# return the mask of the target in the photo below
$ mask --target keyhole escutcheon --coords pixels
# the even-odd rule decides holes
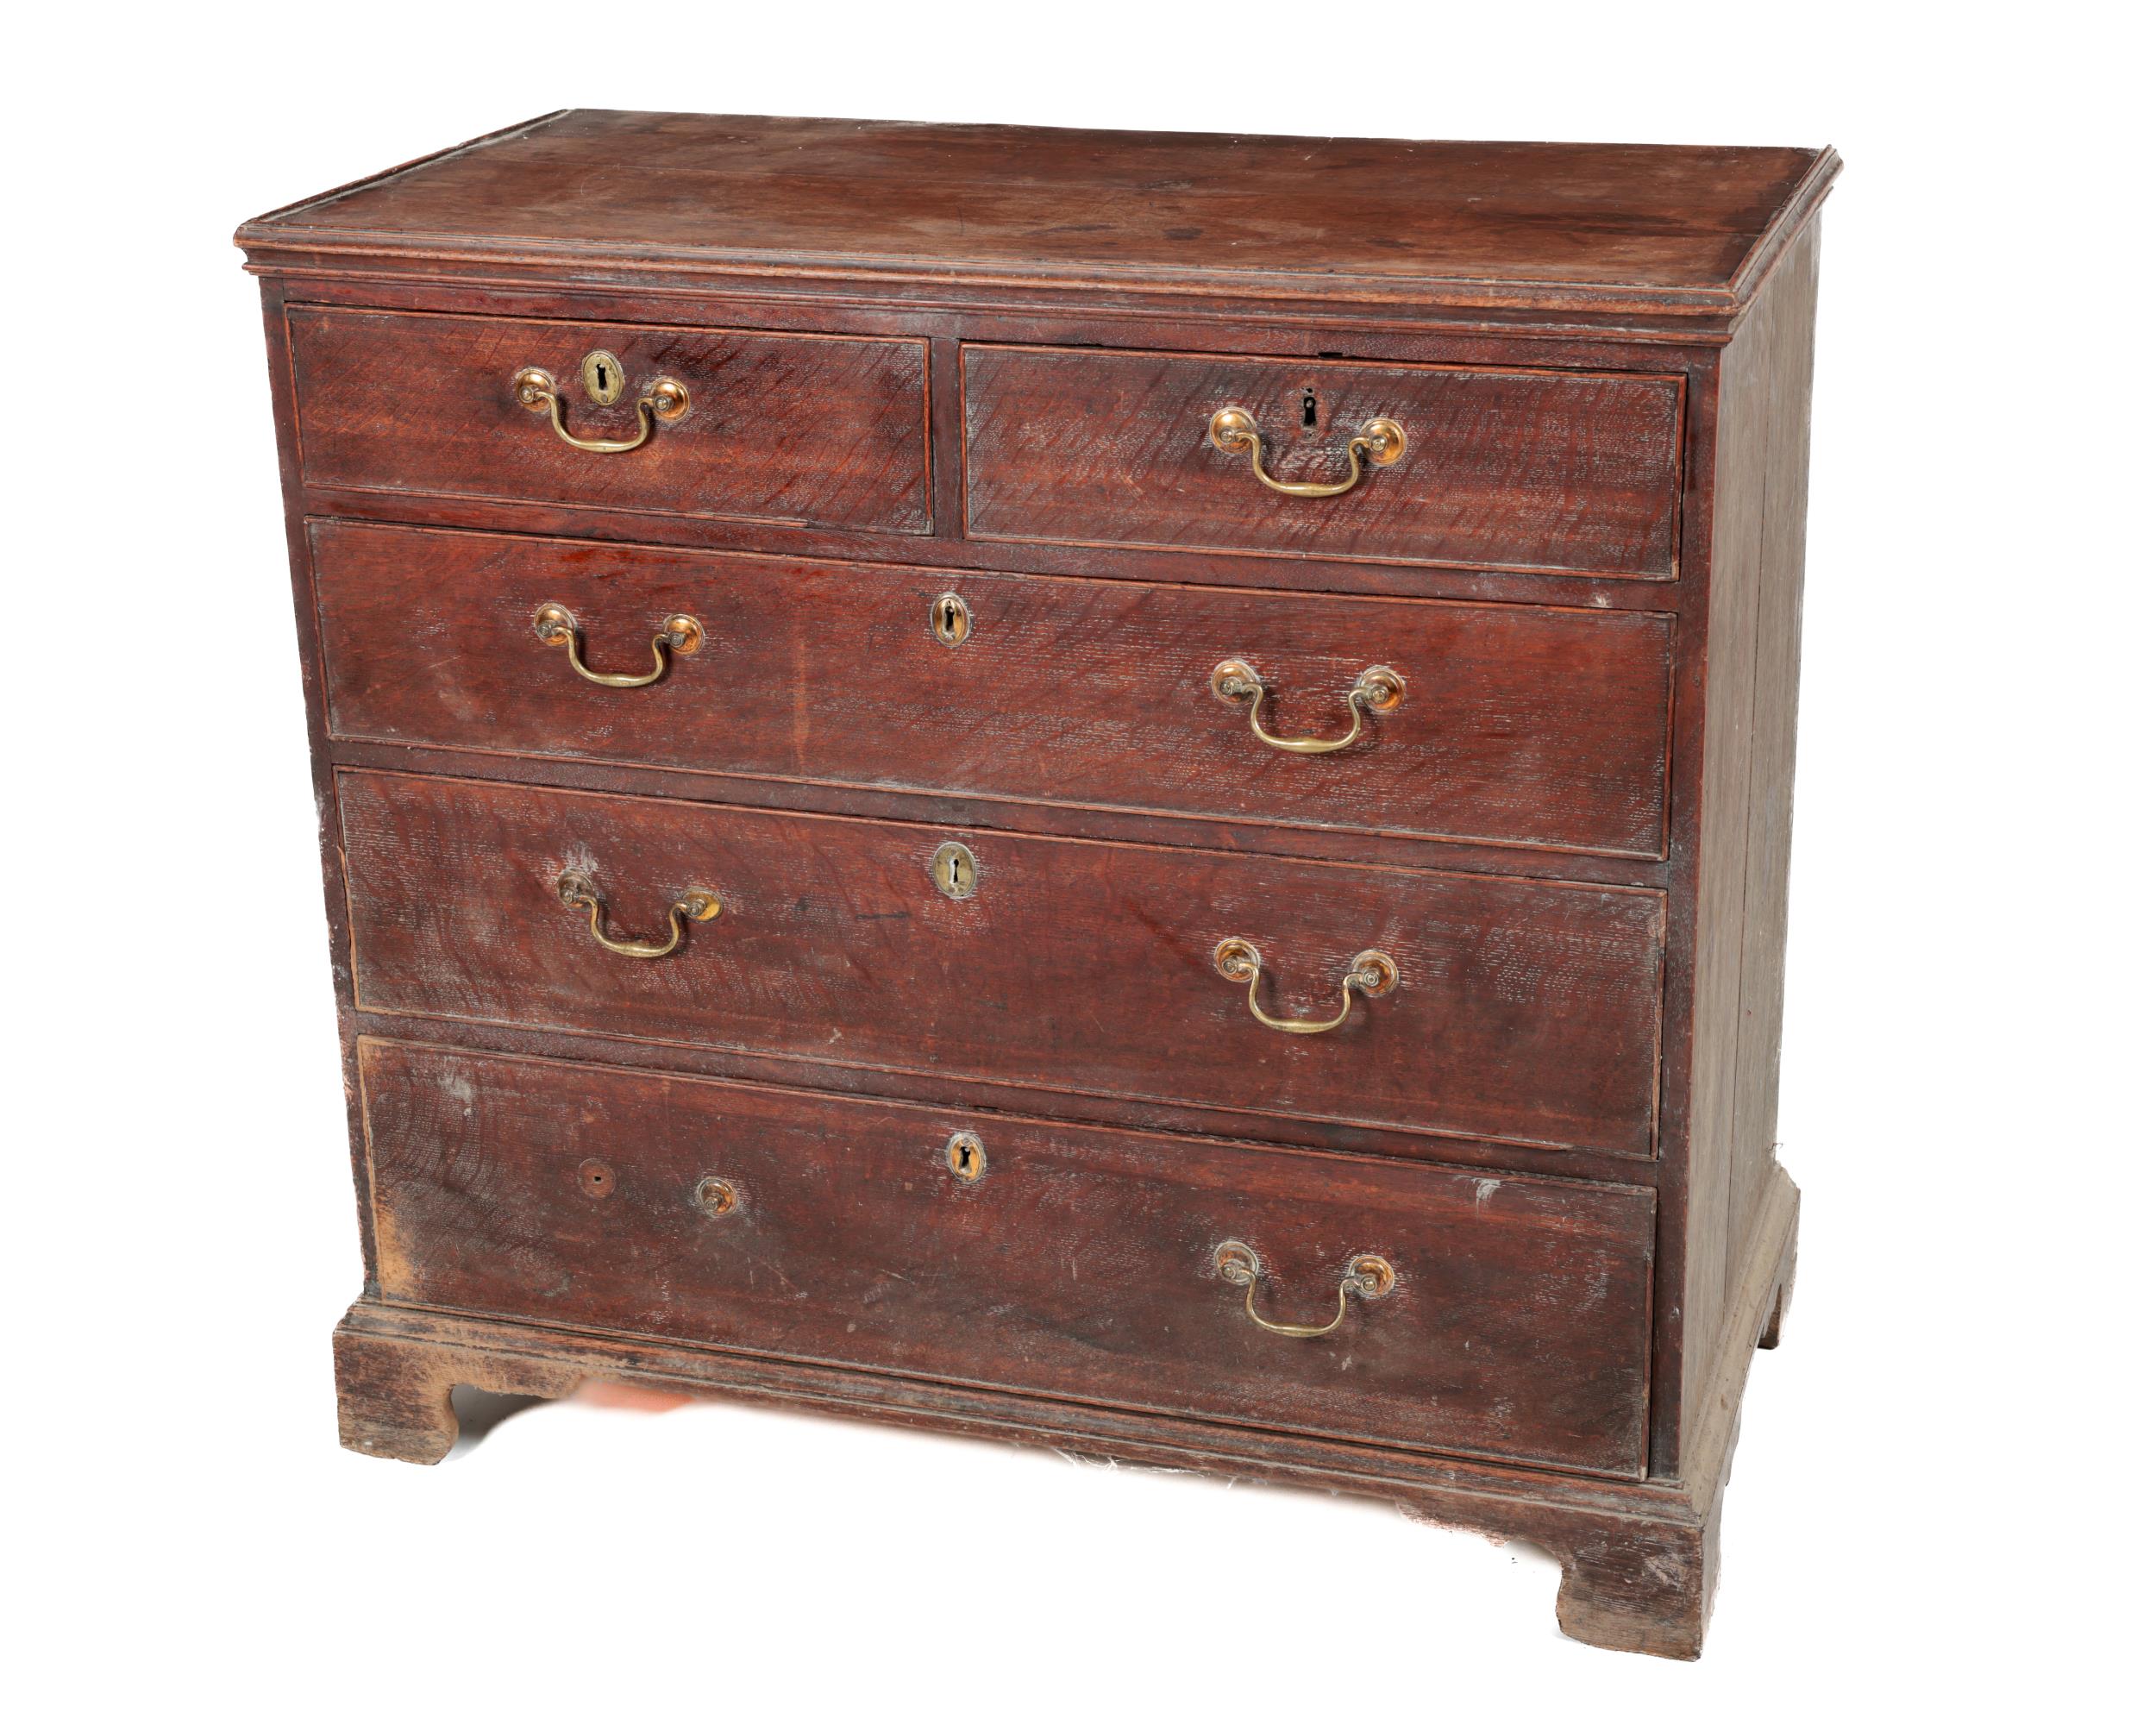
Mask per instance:
[[[611,405],[619,398],[623,391],[625,374],[620,361],[608,351],[595,350],[584,357],[580,368],[585,392],[589,399],[599,405]]]
[[[957,647],[968,638],[971,627],[969,610],[964,599],[954,592],[946,592],[935,600],[931,608],[931,624],[936,637],[947,647]]]
[[[973,854],[965,845],[953,841],[938,847],[931,863],[931,875],[938,891],[954,901],[972,898],[978,884],[978,867]]]
[[[949,1165],[956,1176],[962,1182],[969,1183],[980,1180],[986,1173],[985,1148],[978,1137],[969,1132],[953,1134],[947,1145],[946,1156]]]

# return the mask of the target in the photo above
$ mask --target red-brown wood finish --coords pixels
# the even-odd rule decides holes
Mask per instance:
[[[720,1046],[935,1075],[951,1083],[1019,1082],[1246,1112],[1261,1135],[1295,1137],[1297,1120],[1351,1120],[1414,1132],[1651,1155],[1664,900],[1650,892],[1031,837],[989,831],[835,819],[371,773],[344,773],[339,784],[357,1003],[370,1010]],[[1239,935],[1263,957],[1260,1003],[1276,1018],[1330,1018],[1356,954],[1382,950],[1399,969],[1392,991],[1356,1001],[1340,1029],[1317,1036],[1269,1030],[1213,963],[1219,942]],[[662,938],[667,905],[692,889],[714,893],[725,908],[662,961],[628,959],[601,948],[555,888],[567,871],[587,875],[609,901],[612,938]],[[931,876],[937,850],[953,840],[970,848],[979,875],[971,898],[947,898]]]
[[[1387,1496],[1431,1519],[1538,1541],[1561,1562],[1560,1624],[1601,1646],[1697,1654],[1748,1358],[1779,1339],[1794,1273],[1797,1197],[1772,1147],[1818,210],[1839,165],[1832,152],[1213,137],[580,112],[548,116],[247,223],[240,237],[263,287],[367,1277],[335,1340],[342,1435],[363,1452],[433,1461],[455,1437],[452,1385],[555,1396],[601,1377]],[[974,1365],[911,1367],[755,1332],[762,1317],[714,1281],[674,1306],[617,1275],[621,1308],[480,1313],[454,1302],[516,1295],[514,1250],[491,1265],[492,1294],[422,1285],[461,1261],[447,1176],[374,1195],[360,1071],[389,1072],[387,1041],[444,1045],[403,1060],[412,1169],[461,1139],[423,1074],[506,1072],[480,1148],[498,1169],[547,1168],[564,1082],[642,1110],[655,1083],[727,1113],[757,1094],[807,1137],[856,1120],[976,1122],[1104,1205],[1143,1195],[1140,1251],[1166,1250],[1230,1196],[1328,1258],[1360,1224],[1429,1219],[1413,1287],[1460,1266],[1476,1333],[1515,1338],[1519,1383],[1560,1393],[1495,1302],[1508,1264],[1621,1235],[1651,1291],[1642,1381],[1628,1387],[1614,1329],[1558,1325],[1576,1394],[1507,1422],[1486,1377],[1407,1425],[1406,1379],[1246,1420],[1228,1352],[1093,1364],[1082,1315],[1025,1282],[1028,1361],[973,1326]],[[788,1192],[792,1246],[842,1265],[848,1241],[1006,1250],[1006,1155],[969,1205],[917,1213],[830,1151],[824,1189]],[[1282,734],[1336,731],[1351,675],[1407,656],[1408,701],[1341,755],[1277,760],[1191,680],[1232,624]],[[552,371],[582,435],[626,434],[635,412],[584,400],[577,364],[594,347],[690,386],[693,411],[624,455],[570,451],[510,391],[517,366]],[[1282,499],[1208,442],[1193,380],[1242,385],[1277,474],[1335,479],[1360,413],[1402,417],[1411,453],[1341,499]],[[751,895],[650,964],[605,954],[551,889],[564,859],[595,869],[616,934],[656,934],[665,902],[716,862],[750,864]],[[1266,1032],[1209,963],[1221,932],[1257,942],[1273,1011],[1331,1013],[1348,955],[1390,932],[1407,980],[1319,1038]],[[591,689],[529,631],[539,596],[570,605],[600,669],[642,669],[658,618],[686,605],[707,641],[646,690]],[[1532,1189],[1549,1227],[1470,1273],[1440,1242],[1481,1239],[1461,1201]],[[687,1142],[661,1121],[607,1157],[617,1195]],[[973,900],[942,899],[924,872],[943,838],[963,839],[984,865]],[[955,650],[928,640],[930,587],[967,596],[977,632]],[[610,1199],[636,1252],[667,1239],[674,1213]],[[880,1337],[888,1361],[935,1349],[925,1304]],[[1142,1325],[1153,1280],[1131,1276],[1098,1309]],[[1319,1286],[1283,1258],[1264,1299]],[[1212,928],[1215,912],[1249,909],[1273,927]]]
[[[310,527],[334,737],[580,758],[764,777],[1652,857],[1664,850],[1673,637],[1668,616],[1565,608],[1373,600],[849,565],[319,521]],[[1234,656],[1265,679],[1262,719],[1275,734],[1340,737],[1354,723],[1347,696],[1369,666],[1399,672],[1407,693],[1348,750],[1317,757],[1275,750],[1251,735],[1247,706],[1228,706],[1211,692],[1214,666]],[[546,604],[565,605],[584,630],[586,662],[602,673],[648,674],[654,634],[676,612],[704,624],[703,643],[645,688],[595,687],[534,631],[534,615]],[[947,593],[963,604],[968,630],[956,647],[937,637],[931,612]]]
[[[738,330],[361,312],[301,307],[291,312],[303,470],[310,484],[335,489],[401,494],[421,508],[430,496],[575,505],[624,516],[667,515],[704,521],[758,520],[918,535],[929,530],[925,344],[919,341],[768,335]],[[567,429],[586,440],[629,441],[639,432],[638,395],[664,378],[688,390],[686,412],[655,423],[643,448],[604,455],[572,448],[520,400],[511,380],[527,366],[548,372],[563,397]],[[618,359],[629,386],[611,406],[596,407],[583,391],[581,361],[597,350]]]
[[[1741,304],[1795,226],[1815,207],[1837,164],[1821,150],[1294,138],[574,110],[546,116],[492,138],[248,223],[241,242],[350,268],[357,259],[394,256],[404,272],[436,260],[505,260],[573,271],[806,276],[840,288],[924,279],[940,284],[1156,287],[1188,300],[1244,293],[1358,303],[1401,297],[1566,315],[1726,317]]]
[[[661,1073],[488,1057],[369,1041],[360,1053],[383,1291],[393,1299],[1225,1421],[1636,1477],[1642,1467],[1652,1194],[1355,1159],[1158,1138],[683,1079]],[[1254,1325],[1214,1254],[1232,1241],[1248,1244],[1263,1266],[1252,1308],[1272,1322],[1325,1324],[1342,1310],[1338,1289],[1357,1256],[1377,1252],[1398,1278],[1379,1298],[1351,1297],[1332,1336],[1282,1337]],[[975,1178],[955,1173],[946,1147],[962,1132],[978,1139]],[[729,1207],[716,1215],[698,1195],[706,1178],[726,1182]]]
[[[971,537],[1237,551],[1275,558],[1320,556],[1668,580],[1676,574],[1682,380],[1655,377],[969,346],[963,350],[967,530]],[[1347,444],[1372,419],[1390,418],[1405,431],[1405,452],[1389,465],[1369,467],[1352,492],[1332,497],[1283,496],[1263,486],[1246,454],[1222,451],[1206,436],[1215,413],[1232,405],[1246,409],[1261,430],[1269,474],[1285,483],[1337,484],[1348,478]]]

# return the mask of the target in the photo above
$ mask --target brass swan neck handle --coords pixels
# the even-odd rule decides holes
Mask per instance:
[[[605,932],[606,902],[589,876],[572,869],[561,875],[555,887],[563,906],[586,913],[592,938],[608,951],[633,959],[657,960],[674,953],[683,944],[686,921],[708,921],[720,915],[723,906],[716,894],[698,888],[684,893],[667,907],[668,935],[663,942],[613,938]]]
[[[1314,1339],[1330,1334],[1344,1323],[1351,1293],[1369,1302],[1381,1299],[1391,1291],[1397,1281],[1396,1273],[1387,1259],[1374,1253],[1361,1253],[1352,1260],[1338,1285],[1336,1311],[1330,1320],[1322,1324],[1297,1324],[1269,1320],[1257,1311],[1255,1302],[1263,1269],[1255,1250],[1242,1241],[1232,1239],[1219,1244],[1213,1255],[1213,1267],[1225,1282],[1247,1288],[1244,1310],[1252,1322],[1269,1333],[1294,1339]]]
[[[1230,982],[1249,982],[1248,1004],[1251,1015],[1267,1028],[1293,1034],[1319,1034],[1340,1028],[1348,1019],[1357,992],[1375,997],[1388,992],[1397,984],[1400,971],[1393,960],[1382,951],[1370,950],[1357,954],[1341,981],[1341,1006],[1332,1018],[1321,1020],[1275,1018],[1258,1005],[1258,989],[1263,973],[1262,957],[1253,943],[1238,936],[1221,940],[1214,952],[1214,966],[1220,975]]]
[[[1229,658],[1218,663],[1211,674],[1210,684],[1214,697],[1232,707],[1248,700],[1250,730],[1258,740],[1275,750],[1300,755],[1327,754],[1348,748],[1363,735],[1364,713],[1387,713],[1397,708],[1405,699],[1405,680],[1388,666],[1373,665],[1363,671],[1347,693],[1352,720],[1350,730],[1338,738],[1283,737],[1269,732],[1261,722],[1266,687],[1260,675],[1247,662]]]
[[[645,687],[661,680],[669,667],[668,652],[685,656],[696,653],[703,643],[705,630],[695,618],[678,613],[666,618],[652,637],[653,668],[645,674],[599,673],[590,668],[582,655],[582,630],[572,612],[555,601],[541,605],[532,622],[536,635],[543,644],[565,647],[570,664],[581,678],[598,686],[616,688]]]
[[[1206,432],[1211,442],[1225,454],[1248,454],[1254,475],[1264,486],[1281,495],[1318,499],[1341,495],[1354,490],[1365,476],[1365,460],[1372,467],[1387,467],[1400,460],[1407,448],[1407,434],[1398,422],[1383,417],[1371,418],[1351,439],[1347,446],[1348,477],[1337,482],[1291,482],[1275,479],[1265,470],[1263,439],[1254,415],[1244,407],[1231,405],[1219,408],[1211,417]]]
[[[562,442],[579,450],[599,454],[627,453],[641,447],[651,436],[656,422],[676,420],[687,411],[690,398],[686,386],[674,379],[663,377],[655,380],[636,402],[640,427],[634,438],[617,440],[579,437],[567,428],[563,395],[552,374],[540,367],[528,366],[519,368],[511,378],[512,391],[519,404],[535,413],[549,413],[554,430]]]

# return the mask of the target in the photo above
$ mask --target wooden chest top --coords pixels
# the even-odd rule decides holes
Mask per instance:
[[[1041,285],[1203,286],[1263,296],[1388,299],[1436,305],[1710,317],[1739,307],[1825,191],[1839,164],[1826,149],[1451,142],[1137,133],[573,110],[537,119],[245,224],[237,237],[251,252],[478,260],[789,275],[830,273]]]

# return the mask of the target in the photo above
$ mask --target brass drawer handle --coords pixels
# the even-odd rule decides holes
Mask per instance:
[[[1352,491],[1365,476],[1364,459],[1376,467],[1390,466],[1404,455],[1407,441],[1404,428],[1390,417],[1373,417],[1350,440],[1347,448],[1349,472],[1346,480],[1333,483],[1278,481],[1265,471],[1263,442],[1254,416],[1245,408],[1231,405],[1218,409],[1208,423],[1208,436],[1216,447],[1226,454],[1249,453],[1253,473],[1262,484],[1277,493],[1300,498],[1328,498]]]
[[[1263,1270],[1254,1250],[1238,1239],[1223,1242],[1214,1252],[1214,1266],[1225,1281],[1247,1289],[1244,1309],[1252,1322],[1269,1333],[1293,1338],[1315,1338],[1330,1334],[1343,1323],[1351,1292],[1365,1300],[1382,1299],[1396,1284],[1396,1274],[1386,1258],[1370,1252],[1356,1256],[1339,1284],[1336,1312],[1331,1320],[1322,1325],[1283,1324],[1263,1318],[1255,1308],[1256,1292]]]
[[[566,907],[587,912],[591,937],[610,952],[640,960],[661,959],[673,953],[682,944],[686,919],[701,922],[718,917],[723,907],[717,895],[703,889],[692,889],[675,900],[668,910],[668,937],[663,943],[611,938],[605,932],[605,902],[589,876],[572,869],[562,874],[557,882],[557,893]]]
[[[1260,720],[1265,687],[1257,672],[1248,662],[1230,658],[1219,663],[1212,673],[1211,686],[1214,697],[1232,706],[1248,699],[1250,729],[1261,742],[1275,750],[1301,755],[1326,754],[1345,749],[1360,738],[1364,712],[1389,712],[1404,700],[1404,678],[1387,666],[1376,665],[1364,670],[1347,694],[1353,720],[1349,732],[1337,738],[1281,737],[1266,731]]]
[[[1338,1013],[1326,1020],[1276,1019],[1268,1014],[1258,1005],[1257,994],[1262,974],[1262,958],[1254,944],[1240,937],[1232,937],[1219,942],[1213,955],[1216,969],[1227,981],[1249,983],[1248,1006],[1253,1017],[1268,1028],[1294,1034],[1316,1034],[1335,1030],[1346,1022],[1356,992],[1376,997],[1390,991],[1398,982],[1399,971],[1394,961],[1382,950],[1364,950],[1356,956],[1341,982],[1342,1003]]]
[[[580,450],[600,454],[624,453],[640,448],[651,436],[655,420],[673,421],[686,412],[690,402],[686,387],[677,380],[661,376],[636,402],[641,427],[634,438],[626,440],[581,439],[567,428],[563,397],[552,374],[539,367],[527,366],[515,372],[511,386],[519,403],[532,412],[549,412],[554,430],[563,442]]]
[[[551,601],[540,607],[534,618],[534,630],[540,641],[549,646],[566,646],[570,663],[580,677],[599,686],[618,688],[642,687],[658,682],[668,668],[668,650],[686,656],[699,650],[704,638],[703,628],[694,618],[680,613],[666,618],[652,640],[654,668],[649,674],[606,674],[592,671],[583,660],[581,630],[573,615],[563,605]]]

